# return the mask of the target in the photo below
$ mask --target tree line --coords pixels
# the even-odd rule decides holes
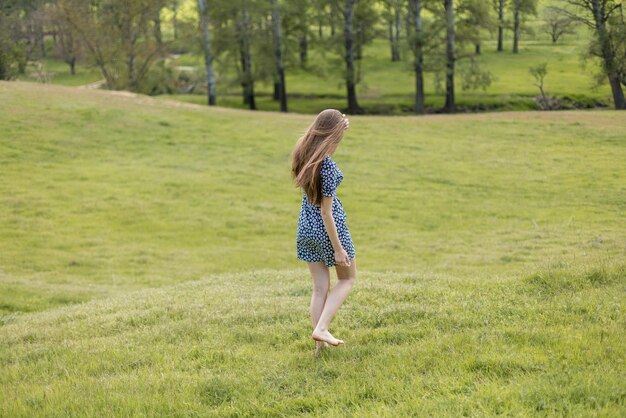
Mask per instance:
[[[193,17],[180,18],[181,0],[3,0],[0,4],[0,79],[9,79],[24,71],[29,60],[40,59],[46,56],[45,38],[52,39],[55,53],[67,63],[73,74],[78,59],[97,66],[108,88],[155,93],[172,73],[166,59],[173,53],[194,52],[203,54],[206,79],[207,104],[218,104],[217,85],[227,79],[216,75],[229,73],[241,89],[243,102],[251,109],[256,109],[255,82],[270,81],[274,84],[274,99],[280,102],[281,111],[288,112],[288,88],[284,77],[289,68],[299,67],[308,71],[334,74],[342,80],[346,90],[347,113],[361,113],[356,89],[363,77],[362,70],[363,50],[373,39],[384,37],[389,40],[390,60],[399,61],[407,50],[415,77],[414,112],[425,113],[424,74],[431,71],[445,95],[444,112],[456,111],[455,92],[459,83],[463,89],[487,87],[492,79],[491,73],[480,66],[476,57],[481,54],[483,40],[492,34],[497,37],[496,51],[505,51],[505,32],[510,30],[512,38],[511,52],[518,54],[525,20],[537,14],[537,0],[193,0]],[[615,108],[626,109],[623,88],[626,84],[626,33],[621,0],[560,0],[560,6],[547,9],[544,26],[554,42],[571,31],[574,24],[580,23],[589,27],[594,35],[589,45],[589,54],[598,58],[602,64],[602,74],[611,87]],[[317,51],[316,60],[309,59],[312,47]],[[169,34],[163,35],[166,24]]]

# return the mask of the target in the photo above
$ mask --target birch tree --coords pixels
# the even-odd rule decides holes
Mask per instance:
[[[211,37],[209,27],[209,15],[206,0],[198,0],[198,10],[202,35],[202,41],[206,74],[207,84],[207,95],[208,105],[212,106],[216,104],[216,86],[213,65],[213,61],[214,59],[211,46]]]
[[[516,54],[519,53],[519,48],[520,34],[523,16],[524,17],[527,15],[536,15],[536,10],[537,0],[513,0],[513,50],[512,52]]]
[[[402,15],[404,11],[404,0],[384,0],[383,2],[386,8],[385,17],[387,21],[389,41],[390,41],[391,57],[391,61],[394,62],[400,61],[401,58],[400,53],[400,43]]]

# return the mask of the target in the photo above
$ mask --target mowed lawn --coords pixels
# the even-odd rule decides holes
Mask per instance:
[[[22,83],[0,83],[0,416],[133,415],[190,415],[241,416],[310,414],[387,416],[410,415],[624,415],[626,411],[626,319],[626,113],[612,111],[492,114],[414,117],[352,117],[350,130],[334,157],[346,176],[338,192],[346,209],[362,275],[331,330],[348,343],[314,360],[308,320],[309,279],[304,264],[295,259],[295,232],[301,194],[290,185],[289,156],[297,136],[313,121],[311,116],[213,109],[133,95]]]

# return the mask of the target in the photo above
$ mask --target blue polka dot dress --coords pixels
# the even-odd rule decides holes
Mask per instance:
[[[326,231],[321,214],[321,207],[312,204],[304,192],[298,223],[297,236],[297,258],[309,262],[318,262],[322,261],[329,267],[335,266],[334,249]],[[332,212],[338,235],[341,244],[351,260],[355,258],[355,251],[346,222],[347,216],[339,199],[336,195],[336,190],[343,179],[342,173],[330,156],[326,156],[322,162],[320,171],[322,195],[328,197],[333,197]]]

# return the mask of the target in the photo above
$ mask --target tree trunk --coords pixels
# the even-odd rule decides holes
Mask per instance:
[[[444,110],[447,112],[454,112],[456,107],[455,102],[454,76],[455,70],[455,35],[454,12],[454,7],[453,0],[444,0],[446,15],[447,34],[446,39],[446,97]]]
[[[308,41],[307,36],[308,35],[304,34],[300,36],[299,41],[299,50],[300,64],[302,68],[306,68],[308,59]]]
[[[329,18],[330,24],[331,33],[331,37],[334,37],[336,33],[335,21],[335,17],[339,14],[339,9],[338,2],[332,0],[331,5],[331,13]]]
[[[364,41],[362,37],[364,32],[363,28],[363,24],[360,20],[356,24],[356,29],[353,24],[354,42],[354,60],[359,62],[362,60],[363,54],[362,56]],[[354,80],[360,80],[359,74]]]
[[[388,20],[388,28],[390,45],[391,59],[392,62],[396,61],[395,60],[395,49],[394,34],[393,23],[391,17]]]
[[[400,44],[401,22],[401,12],[400,5],[396,3],[395,10],[395,53],[396,51],[395,61],[401,61],[400,50]]]
[[[513,53],[518,53],[519,51],[519,41],[520,23],[519,16],[520,0],[514,0],[514,36],[513,49]]]
[[[421,12],[422,8],[422,0],[412,0],[411,3],[414,15],[415,39],[414,51],[415,59],[414,63],[415,77],[415,84],[416,88],[415,93],[415,113],[420,114],[424,113],[424,76],[423,53],[423,33]]]
[[[212,106],[216,104],[216,86],[213,68],[213,57],[212,53],[210,33],[208,25],[208,13],[206,0],[198,0],[198,8],[202,33],[203,50],[205,61],[205,66],[207,81],[207,95],[208,105]]]
[[[250,46],[250,17],[247,9],[243,8],[243,19],[240,23],[240,42],[242,66],[244,103],[248,105],[250,110],[256,110],[254,87],[254,81],[252,71],[252,61]]]
[[[241,34],[238,41],[239,45],[240,58],[241,72],[241,81],[242,91],[243,105],[250,105],[247,85],[246,70],[247,65],[246,62],[245,43],[242,35]]]
[[[138,87],[137,69],[136,62],[136,53],[135,49],[137,36],[135,32],[135,28],[133,24],[131,16],[126,16],[124,22],[124,34],[125,38],[124,41],[126,49],[127,78],[128,76],[126,88],[131,91],[137,91]]]
[[[43,24],[39,23],[37,26],[37,41],[39,45],[40,49],[41,56],[42,58],[46,58],[46,52],[44,36],[44,31]]]
[[[390,9],[388,11],[389,15],[388,24],[389,37],[391,50],[391,61],[394,62],[400,61],[399,39],[400,35],[400,13],[398,5],[394,4],[389,6]]]
[[[179,1],[177,0],[173,0],[172,7],[173,10],[172,19],[173,34],[174,40],[178,40],[178,21],[177,17],[178,13],[178,5]]]
[[[70,67],[70,74],[75,75],[76,54],[75,49],[75,43],[74,38],[71,31],[69,29],[66,35],[61,31],[58,37],[59,44],[63,54],[64,60]]]
[[[475,46],[475,53],[476,55],[480,55],[481,53],[481,45],[480,43],[476,43]]]
[[[161,22],[160,14],[161,10],[160,8],[156,12],[154,18],[154,35],[160,55],[163,57],[164,53],[163,43],[162,39]]]
[[[272,0],[272,19],[274,39],[274,44],[275,60],[277,75],[277,83],[274,84],[278,89],[278,98],[280,101],[280,106],[281,112],[288,112],[285,79],[284,63],[282,51],[283,43],[281,28],[280,12],[278,4],[278,0]]]
[[[354,33],[353,28],[354,8],[355,0],[345,0],[344,19],[344,33],[345,51],[346,73],[346,80],[348,107],[348,112],[352,114],[357,113],[361,111],[357,101],[356,90],[354,59],[355,54],[354,49]]]
[[[613,48],[610,38],[605,25],[606,18],[604,5],[600,5],[600,0],[591,0],[592,10],[594,15],[595,25],[602,54],[604,69],[608,77],[612,92],[615,109],[620,110],[626,109],[626,100],[621,85],[620,77],[615,64],[615,56],[616,52]]]
[[[614,71],[608,75],[614,101],[614,106],[616,110],[626,110],[626,101],[621,85],[621,81],[618,73]]]
[[[276,79],[273,84],[273,100],[275,101],[279,101],[280,99],[280,84]]]
[[[498,36],[497,51],[502,53],[503,49],[503,40],[504,18],[504,6],[505,0],[499,0],[498,15]]]
[[[318,31],[318,36],[319,40],[322,40],[323,38],[324,17],[324,8],[320,8],[318,11],[317,15]]]

